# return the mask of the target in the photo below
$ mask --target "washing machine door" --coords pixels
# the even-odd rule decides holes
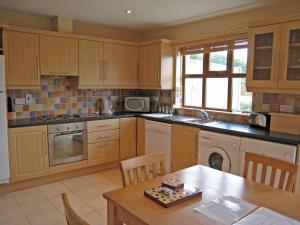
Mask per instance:
[[[207,165],[208,163],[209,167],[222,171],[227,172],[231,172],[231,161],[229,157],[229,156],[225,150],[219,147],[210,147],[208,150],[207,161]]]

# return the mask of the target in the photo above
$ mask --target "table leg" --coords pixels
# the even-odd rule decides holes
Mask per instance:
[[[108,200],[107,203],[107,225],[123,225],[123,223],[117,218],[116,209],[117,209],[115,205],[112,202]]]

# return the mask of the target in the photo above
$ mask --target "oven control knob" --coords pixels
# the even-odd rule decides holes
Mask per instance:
[[[76,126],[76,130],[77,129],[80,127]]]
[[[57,132],[58,131],[61,129],[57,128]]]
[[[67,127],[65,128],[68,130],[71,128]]]

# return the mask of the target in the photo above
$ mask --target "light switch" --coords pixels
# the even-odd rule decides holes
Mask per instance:
[[[26,94],[25,96],[26,100],[26,104],[31,104],[32,102],[32,94]]]

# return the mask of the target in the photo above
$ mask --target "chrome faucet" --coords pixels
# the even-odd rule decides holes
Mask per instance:
[[[208,114],[205,110],[201,109],[200,110],[202,114],[202,119],[204,119],[208,121],[210,120],[210,118]]]

